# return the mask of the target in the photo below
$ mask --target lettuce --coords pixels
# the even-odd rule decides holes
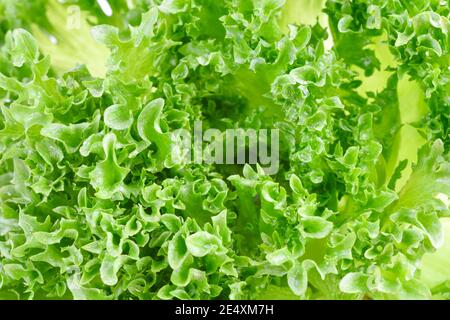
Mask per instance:
[[[448,129],[450,104],[449,6],[447,1],[309,0],[153,0],[105,1],[0,0],[0,299],[446,299],[450,298],[449,229],[450,162]],[[182,149],[170,135],[181,128],[192,132],[199,120],[205,129],[279,129],[279,171],[269,175],[260,164],[177,163],[172,151]]]

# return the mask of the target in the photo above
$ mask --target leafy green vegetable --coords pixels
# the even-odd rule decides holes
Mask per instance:
[[[159,0],[109,1],[111,13],[96,1],[0,0],[0,299],[450,299],[449,231],[450,160],[449,126],[450,102],[449,1],[307,0]],[[199,120],[205,129],[280,129],[279,172],[269,176],[259,164],[177,163],[171,151],[181,149],[170,135],[178,129],[195,131]]]

